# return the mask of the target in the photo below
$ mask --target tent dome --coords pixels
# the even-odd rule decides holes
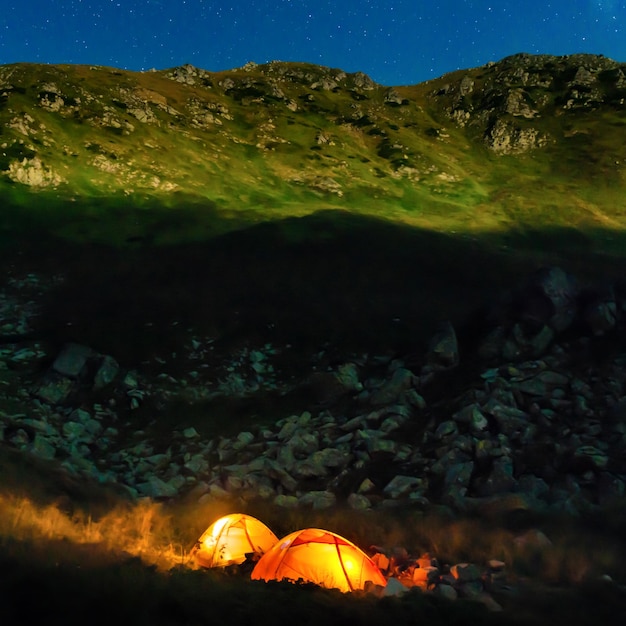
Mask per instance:
[[[253,517],[246,514],[234,513],[220,518],[211,524],[200,537],[193,551],[193,555],[199,565],[207,568],[220,567],[243,563],[248,553],[262,554],[269,550],[277,541],[277,537],[264,523]]]
[[[336,588],[346,592],[364,588],[366,582],[370,581],[375,584],[385,586],[386,580],[380,570],[364,552],[348,540],[332,532],[320,529],[310,528],[291,533],[279,541],[267,552],[260,559],[252,572],[251,578],[258,580],[282,580],[311,582],[327,588]]]

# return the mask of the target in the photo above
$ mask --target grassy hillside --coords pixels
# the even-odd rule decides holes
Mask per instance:
[[[304,64],[272,63],[213,74],[190,66],[137,74],[102,67],[17,65],[0,67],[0,122],[1,126],[0,193],[4,199],[3,230],[28,229],[35,223],[65,238],[120,244],[142,241],[165,243],[202,239],[260,222],[336,208],[435,231],[479,236],[564,226],[578,230],[598,249],[612,252],[617,248],[604,231],[623,231],[626,220],[624,201],[626,143],[622,140],[626,128],[624,67],[600,57],[533,57],[519,55],[485,67],[455,73],[412,87],[385,88],[363,75]]]

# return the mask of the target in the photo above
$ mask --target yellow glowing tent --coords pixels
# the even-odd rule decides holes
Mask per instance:
[[[192,553],[197,563],[205,568],[222,567],[230,565],[243,563],[248,553],[263,554],[271,548],[277,541],[277,537],[267,526],[257,519],[246,514],[234,513],[220,518],[210,525],[200,537]]]
[[[283,538],[261,557],[252,572],[251,579],[264,580],[282,580],[311,582],[327,588],[336,588],[344,592],[363,589],[367,581],[382,586],[386,586],[386,580],[381,572],[369,557],[351,542],[336,534],[325,530],[312,528],[294,532]]]

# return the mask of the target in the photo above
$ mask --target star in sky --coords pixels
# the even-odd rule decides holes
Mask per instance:
[[[235,68],[251,60],[260,63],[272,60],[303,61],[354,71],[363,71],[382,84],[393,85],[417,83],[460,68],[476,67],[518,52],[557,54],[589,53],[602,54],[618,61],[626,61],[626,0],[490,0],[235,0],[31,0],[18,2],[5,0],[0,15],[0,64],[19,62],[76,63],[111,66],[133,70],[160,69],[190,63],[212,71]]]

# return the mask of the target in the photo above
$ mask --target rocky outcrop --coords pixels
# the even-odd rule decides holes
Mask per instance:
[[[24,158],[22,161],[14,161],[10,163],[7,174],[10,180],[31,187],[37,188],[56,187],[63,182],[62,176],[56,172],[50,167],[44,164],[38,156],[31,159]]]
[[[501,119],[497,119],[492,127],[485,136],[485,143],[494,153],[503,155],[523,153],[545,145],[548,139],[535,128],[520,128],[513,124],[508,123]]]
[[[445,103],[446,114],[460,126],[469,126],[480,131],[487,146],[497,154],[518,154],[541,148],[554,139],[538,125],[532,126],[522,120],[535,120],[571,110],[592,110],[601,106],[622,106],[625,98],[623,71],[619,63],[601,56],[589,55],[554,56],[521,54],[511,56],[445,83],[431,92],[431,99]]]

